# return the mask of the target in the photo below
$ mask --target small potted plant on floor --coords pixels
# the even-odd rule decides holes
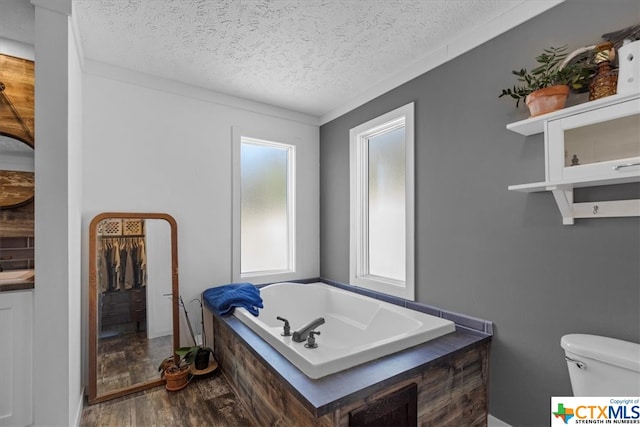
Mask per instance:
[[[197,298],[191,301],[196,301],[200,304],[201,318],[201,329],[202,345],[200,345],[196,339],[186,307],[181,296],[179,300],[184,312],[187,324],[194,346],[192,347],[184,347],[180,349],[184,353],[189,356],[190,364],[194,365],[192,367],[196,374],[201,373],[209,368],[209,363],[210,357],[213,353],[212,349],[206,346],[206,337],[204,331],[204,325],[202,301]]]
[[[158,369],[161,373],[161,378],[165,378],[166,382],[165,386],[168,391],[176,391],[180,390],[186,386],[190,379],[190,366],[195,357],[198,347],[184,347],[176,350],[175,355],[164,360],[163,360]]]
[[[166,379],[166,389],[172,391],[176,391],[185,387],[188,383],[191,375],[198,375],[210,372],[216,368],[217,364],[214,362],[213,366],[209,363],[212,350],[206,346],[205,336],[204,332],[203,309],[201,300],[195,299],[200,303],[202,332],[202,345],[199,345],[196,339],[186,307],[181,296],[179,296],[179,304],[183,309],[192,341],[195,345],[191,346],[181,347],[175,350],[175,355],[164,360],[161,364],[158,369],[161,373],[161,377]]]
[[[508,96],[516,100],[516,108],[522,99],[528,107],[532,117],[564,108],[570,89],[579,90],[587,86],[593,73],[593,65],[586,61],[577,61],[565,64],[567,56],[567,45],[557,48],[551,47],[535,58],[539,65],[530,71],[524,68],[512,71],[520,83],[515,85],[511,88],[503,89],[499,97]]]

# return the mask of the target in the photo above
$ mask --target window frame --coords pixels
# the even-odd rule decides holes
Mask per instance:
[[[296,189],[297,176],[296,171],[296,145],[284,142],[275,138],[260,138],[234,127],[232,138],[233,165],[232,194],[232,268],[231,275],[234,281],[250,280],[254,283],[273,282],[293,279],[297,273],[297,246]],[[288,269],[267,270],[245,273],[241,272],[241,258],[242,254],[241,245],[241,174],[242,170],[241,157],[241,147],[244,142],[287,150],[287,207],[288,225],[287,229],[288,251]]]
[[[410,300],[415,300],[414,232],[415,228],[414,219],[414,178],[414,103],[410,103],[359,125],[350,130],[350,260],[350,284]],[[403,123],[405,130],[405,276],[404,281],[369,274],[368,255],[369,246],[368,229],[368,140],[372,137],[399,128]]]

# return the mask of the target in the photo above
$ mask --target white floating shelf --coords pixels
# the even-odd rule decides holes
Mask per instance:
[[[612,95],[607,97],[565,108],[560,110],[508,124],[506,127],[507,129],[522,135],[527,136],[538,134],[544,132],[544,125],[546,121],[557,119],[585,112],[628,100],[639,98],[640,102],[640,93],[636,92],[635,93],[619,94]]]
[[[509,190],[528,193],[547,191],[552,193],[563,219],[563,224],[570,225],[578,218],[636,217],[640,216],[640,199],[574,203],[573,198],[574,188],[610,185],[640,182],[639,159],[636,151],[632,151],[633,156],[622,157],[619,164],[608,165],[609,160],[580,166],[580,171],[576,173],[565,165],[564,159],[557,160],[564,152],[564,130],[596,124],[634,115],[640,120],[640,92],[617,94],[506,125],[508,130],[527,136],[545,132],[545,175],[553,180],[508,186]],[[636,140],[632,126],[627,120],[626,127],[633,130],[626,135],[632,135],[629,143],[633,144]],[[640,145],[640,134],[637,139]]]
[[[562,188],[566,189],[586,187],[592,187],[608,185],[620,184],[636,182],[640,181],[640,173],[627,174],[627,175],[614,178],[608,177],[601,178],[595,177],[584,177],[586,178],[567,181],[552,181],[538,182],[516,185],[512,185],[508,187],[509,190],[529,193],[534,192],[548,191],[552,188]]]

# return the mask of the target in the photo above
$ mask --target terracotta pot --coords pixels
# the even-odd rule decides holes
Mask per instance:
[[[529,109],[532,117],[537,116],[564,108],[569,92],[569,87],[565,85],[556,85],[537,90],[533,92],[526,97],[525,102]]]
[[[180,390],[185,387],[188,383],[190,371],[188,366],[179,368],[173,366],[164,371],[163,375],[166,380],[166,389],[170,391],[175,391]]]

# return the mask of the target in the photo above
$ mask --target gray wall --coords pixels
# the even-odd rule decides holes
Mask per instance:
[[[416,102],[416,205],[417,301],[496,322],[492,348],[490,390],[490,413],[514,426],[550,424],[550,396],[571,395],[570,383],[559,342],[564,333],[600,334],[636,342],[640,341],[640,223],[638,218],[579,220],[572,226],[564,226],[551,193],[528,194],[507,191],[507,185],[544,180],[543,136],[524,137],[506,130],[505,124],[527,117],[526,111],[508,100],[496,98],[502,88],[514,84],[510,71],[523,66],[532,67],[535,57],[544,47],[568,44],[571,49],[601,41],[601,35],[639,22],[640,6],[638,0],[568,1],[511,31],[321,127],[321,276],[346,283],[349,276],[349,128],[412,101]],[[639,186],[631,185],[584,189],[576,194],[578,201],[597,200],[601,197],[640,198]]]

